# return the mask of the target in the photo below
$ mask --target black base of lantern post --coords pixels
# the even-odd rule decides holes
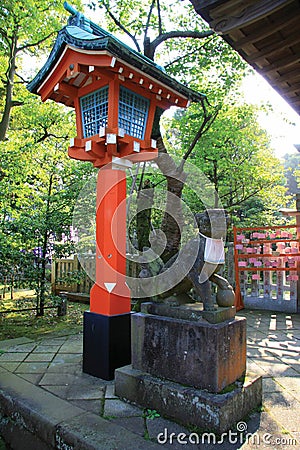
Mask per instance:
[[[113,316],[107,316],[87,311],[84,314],[83,337],[83,372],[105,380],[110,380],[114,379],[114,375],[115,369],[128,365],[131,361],[131,341],[130,337],[131,323],[131,313]]]

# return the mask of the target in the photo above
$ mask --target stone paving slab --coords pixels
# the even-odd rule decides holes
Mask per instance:
[[[19,338],[4,340],[0,341],[0,350],[6,350],[13,351],[14,347],[23,344],[27,344],[32,342],[32,339],[31,339],[24,337],[19,337]]]
[[[69,387],[68,385],[66,386],[47,385],[43,385],[43,389],[55,395],[60,398],[67,400],[68,396]]]
[[[118,399],[118,398],[115,394],[115,389],[114,382],[111,383],[106,386],[105,394],[105,398],[110,399]]]
[[[107,418],[103,416],[103,402],[104,401],[95,399],[93,400],[68,400],[70,403],[75,405],[83,409],[87,412],[93,413],[97,415],[99,417]]]
[[[141,415],[141,409],[137,407],[125,402],[118,399],[108,399],[105,401],[104,412],[104,416],[107,417],[113,417],[111,418],[120,417],[137,417]]]
[[[4,362],[0,364],[0,369],[3,369],[2,372],[7,371],[14,372],[20,364],[20,362]]]
[[[286,391],[290,393],[300,402],[300,377],[283,377],[276,381],[280,385],[281,389],[285,389]],[[300,421],[300,416],[299,418],[299,423]]]
[[[3,362],[19,362],[24,361],[28,354],[27,352],[20,352],[10,353],[7,352],[0,355],[0,364]]]
[[[299,357],[296,358],[295,356],[294,358],[290,356],[286,357],[285,355],[282,359],[283,362],[287,364],[295,370],[300,373],[300,361]]]
[[[60,348],[60,353],[81,353],[82,355],[83,346],[82,337],[80,338],[74,339],[74,341],[71,341],[71,340],[62,345],[61,350]]]
[[[22,374],[18,374],[19,377],[35,385],[38,385],[40,381],[42,376],[44,375],[40,374],[29,374],[26,373]]]
[[[112,419],[111,420],[112,423],[135,433],[144,438],[145,434],[144,421],[143,417],[139,416],[135,416],[133,417],[116,417]]]
[[[71,364],[78,363],[82,363],[82,353],[63,353],[60,351],[61,352],[54,357],[51,366],[55,365],[73,363]]]
[[[246,363],[247,371],[249,372],[257,374],[257,375],[266,376],[266,372],[253,360],[249,358],[247,358],[247,365]]]
[[[267,357],[262,358],[251,358],[251,360],[265,372],[265,376],[267,374],[273,377],[295,377],[300,376],[300,373],[295,370],[288,365],[282,362],[276,358]]]
[[[78,385],[73,385],[59,386],[55,385],[47,386],[43,385],[44,389],[56,395],[61,398],[69,400],[88,400],[86,401],[94,400],[103,399],[105,394],[105,386],[100,386],[96,387],[82,386],[81,389],[78,389]]]
[[[292,445],[287,444],[287,440],[293,440],[296,438],[290,434],[283,434],[282,426],[266,412],[262,412],[261,414],[256,414],[251,417],[248,423],[247,431],[254,434],[249,436],[245,443],[241,446],[242,450],[259,450],[263,449],[278,450],[298,450],[298,444],[293,441]]]
[[[61,345],[62,344],[51,344],[50,341],[47,345],[44,343],[37,346],[36,347],[34,350],[36,353],[54,353],[58,352],[59,349],[60,351]]]
[[[14,345],[13,347],[6,350],[4,351],[8,351],[11,353],[29,353],[33,351],[37,347],[38,343],[36,342],[30,342],[32,343],[18,345]]]
[[[72,341],[76,338],[75,337],[74,335],[68,336],[53,337],[39,338],[39,343],[41,344],[45,343],[47,346],[47,343],[51,342],[51,345],[55,345],[55,344],[59,345],[59,344],[61,345],[68,341],[71,337]]]
[[[280,392],[282,391],[282,387],[272,378],[268,378],[266,377],[264,378],[263,379],[263,393],[266,394],[270,393],[271,392]]]
[[[37,353],[33,351],[33,352],[28,355],[27,356],[25,361],[28,362],[48,362],[48,363],[52,361],[56,353],[55,352],[45,353]]]
[[[48,362],[22,362],[18,367],[15,372],[15,373],[19,374],[23,373],[28,374],[34,374],[38,373],[43,374],[48,367]]]
[[[82,372],[82,365],[81,363],[77,363],[73,364],[69,363],[64,364],[60,363],[61,364],[54,363],[50,363],[48,367],[47,372],[49,374],[56,374],[62,376],[64,373],[66,376],[73,375],[73,376],[80,375]]]
[[[46,373],[42,378],[40,382],[40,386],[54,385],[67,386],[72,385],[76,385],[80,386],[83,384],[80,376],[78,376],[71,374],[65,374],[60,372],[58,373]]]
[[[69,386],[69,388],[67,392],[67,399],[72,400],[92,400],[103,399],[105,395],[105,386],[92,386],[86,385],[79,389],[75,386]]]

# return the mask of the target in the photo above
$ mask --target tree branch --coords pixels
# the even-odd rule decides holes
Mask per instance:
[[[44,130],[44,134],[39,138],[35,140],[35,144],[41,143],[42,142],[48,138],[53,137],[56,139],[62,139],[64,140],[68,138],[68,136],[67,135],[63,136],[59,136],[54,134],[55,133],[50,133],[46,127],[42,126],[43,130]]]
[[[197,143],[202,136],[209,128],[215,120],[219,112],[219,108],[218,107],[214,114],[208,114],[206,108],[204,101],[202,100],[201,104],[204,112],[204,117],[200,127],[193,140],[183,157],[182,165],[184,165],[184,163],[188,158],[194,149]]]
[[[145,24],[144,39],[144,48],[145,50],[148,44],[149,46],[150,40],[147,36],[150,23],[150,21],[152,13],[154,6],[155,0],[152,0],[152,1],[147,18],[146,25]]]
[[[10,42],[10,41],[7,33],[5,29],[1,28],[0,29],[0,34],[5,41],[6,41],[9,46]]]
[[[153,60],[156,49],[159,45],[167,40],[174,38],[187,38],[202,39],[213,35],[214,31],[210,30],[201,32],[197,31],[189,30],[185,30],[187,31],[181,30],[183,31],[171,31],[160,35],[152,41],[150,45],[149,54],[145,55],[148,56],[151,60],[152,58]]]
[[[236,203],[232,203],[227,207],[232,207],[241,205],[244,202],[248,200],[258,194],[264,189],[267,187],[269,187],[273,184],[272,183],[268,183],[266,186],[264,183],[264,185],[256,189],[252,192],[246,195],[244,194],[244,195],[240,200],[235,202]],[[229,194],[225,194],[219,198],[224,198],[229,195],[232,195],[232,192],[227,193]],[[238,186],[234,191],[233,193],[237,192],[238,189]],[[239,187],[244,188],[243,184],[242,186],[241,184]]]
[[[205,49],[206,45],[213,39],[211,39],[207,41],[199,48],[197,48],[180,56],[164,66],[165,69],[169,67],[174,64],[178,63],[180,61],[184,60],[186,57],[191,56],[197,53],[199,53],[199,50],[204,49]]]
[[[23,83],[27,84],[29,81],[23,78],[20,74],[16,73],[15,74],[21,81]],[[17,83],[21,83],[19,82],[14,82]]]
[[[17,52],[22,51],[25,49],[32,47],[38,46],[39,45],[48,39],[53,35],[56,34],[56,31],[52,32],[51,33],[40,40],[33,43],[29,43],[24,45],[17,48]]]
[[[131,34],[121,23],[114,15],[111,11],[108,5],[104,2],[103,1],[104,8],[105,6],[106,11],[110,17],[118,27],[132,39],[138,51],[141,52],[141,50],[138,42],[134,35]]]
[[[158,14],[159,30],[159,35],[160,35],[164,34],[162,32],[162,22],[161,15],[160,0],[157,0],[157,8]]]
[[[238,201],[229,205],[231,207],[238,206],[240,205],[251,198],[252,197],[256,196],[255,195],[260,193],[264,188],[265,187],[260,187],[262,188],[257,189],[251,193],[245,196],[241,199]]]
[[[13,100],[11,103],[12,108],[13,107],[18,106],[23,106],[24,104],[24,102],[22,101]]]

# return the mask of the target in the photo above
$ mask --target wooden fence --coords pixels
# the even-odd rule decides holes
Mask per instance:
[[[286,225],[288,226],[234,228],[234,254],[236,278],[236,303],[237,309],[247,308],[289,312],[294,313],[299,311],[299,301],[297,291],[299,291],[300,247],[300,239],[296,225]]]
[[[51,270],[51,278],[52,292],[56,294],[62,291],[70,293],[85,294],[89,294],[90,290],[94,283],[95,275],[95,254],[89,254],[81,258],[84,258],[84,265],[85,269],[83,269],[77,256],[75,255],[69,258],[53,260]],[[128,260],[127,269],[127,276],[138,277],[139,271],[138,264]]]
[[[67,292],[73,293],[88,294],[93,284],[93,282],[87,274],[82,268],[76,255],[73,256],[73,257],[62,259],[53,260],[52,264],[51,277],[52,292],[56,294],[62,291]],[[90,255],[90,260],[89,264],[92,266],[93,265],[94,255]]]
[[[62,291],[75,294],[84,294],[88,295],[93,284],[93,282],[81,265],[76,255],[70,258],[53,260],[52,265],[52,274],[51,276],[52,292],[57,294]],[[222,273],[233,286],[235,282],[233,246],[233,242],[226,245],[225,252],[225,266]],[[127,260],[127,276],[132,277],[138,277],[140,270],[139,264],[131,260]],[[89,274],[93,274],[95,262],[94,261],[95,255],[91,254],[85,258],[84,265],[88,270]]]

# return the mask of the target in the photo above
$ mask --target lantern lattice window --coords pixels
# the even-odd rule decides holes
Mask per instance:
[[[125,88],[121,87],[120,89],[119,106],[119,127],[123,129],[125,132],[127,134],[143,140],[145,131],[149,106],[149,100]]]
[[[108,111],[108,86],[107,86],[83,97],[81,97],[80,101],[82,117],[83,135],[86,138],[98,134],[100,127],[104,127],[107,125]]]

